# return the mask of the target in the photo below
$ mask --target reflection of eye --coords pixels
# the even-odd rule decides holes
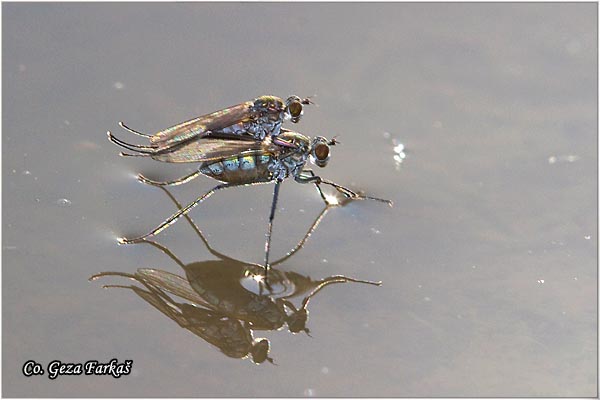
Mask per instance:
[[[315,155],[318,160],[326,160],[329,155],[329,147],[325,144],[317,144],[314,151]]]
[[[292,117],[296,118],[300,116],[303,108],[301,103],[297,101],[293,101],[288,107],[289,112]]]

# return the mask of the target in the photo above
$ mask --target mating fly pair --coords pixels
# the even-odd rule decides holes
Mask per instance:
[[[149,157],[158,161],[177,163],[200,163],[197,171],[172,181],[157,182],[138,174],[139,181],[155,186],[178,185],[188,182],[201,174],[222,182],[167,219],[146,235],[130,239],[120,237],[119,242],[123,244],[136,243],[157,234],[171,225],[197,205],[219,190],[241,186],[275,183],[274,191],[265,243],[265,278],[269,268],[269,254],[273,222],[281,181],[292,176],[297,183],[313,183],[327,205],[328,201],[319,185],[330,185],[349,199],[374,200],[392,205],[392,201],[362,195],[335,183],[321,178],[305,165],[308,160],[320,167],[325,167],[330,157],[330,147],[337,143],[335,139],[329,140],[321,136],[313,138],[282,128],[284,121],[298,122],[303,114],[304,105],[312,104],[311,100],[292,96],[286,100],[273,96],[262,96],[253,100],[187,121],[149,136],[134,130],[121,123],[122,127],[132,133],[149,138],[150,145],[131,144],[116,138],[108,131],[108,140],[134,153],[120,153],[124,156]]]

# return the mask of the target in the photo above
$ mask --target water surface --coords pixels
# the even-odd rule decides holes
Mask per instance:
[[[597,4],[563,4],[259,4],[68,4],[4,3],[3,8],[3,395],[8,397],[253,396],[597,396]],[[144,132],[153,132],[198,115],[266,94],[308,96],[316,93],[319,107],[308,107],[303,120],[293,128],[310,135],[339,136],[328,168],[318,171],[323,177],[396,202],[394,208],[361,201],[330,211],[301,252],[278,268],[316,279],[338,274],[384,282],[382,287],[355,284],[330,286],[310,301],[309,336],[286,330],[267,332],[276,366],[231,358],[174,323],[129,290],[101,290],[101,282],[86,280],[100,271],[134,272],[141,267],[185,274],[174,261],[150,245],[117,246],[117,236],[143,234],[176,209],[163,192],[135,181],[136,173],[169,180],[193,169],[140,159],[118,157],[118,149],[106,140],[107,129],[133,141],[116,123],[121,120]],[[269,186],[227,191],[216,195],[191,213],[217,251],[240,260],[260,263],[272,190]],[[274,226],[273,257],[280,257],[296,244],[323,206],[313,187],[285,181]],[[120,379],[93,376],[25,378],[20,371],[25,361],[105,361],[133,359],[133,373]],[[186,264],[214,259],[187,224],[180,222],[156,238]],[[202,177],[172,191],[183,204],[192,200],[216,183]]]

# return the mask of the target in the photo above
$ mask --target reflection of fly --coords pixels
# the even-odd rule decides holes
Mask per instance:
[[[335,275],[317,281],[293,271],[273,270],[269,276],[270,284],[263,290],[262,265],[236,260],[212,248],[198,227],[186,214],[185,218],[210,253],[218,259],[185,263],[168,248],[151,240],[142,241],[163,252],[185,271],[185,277],[157,269],[139,269],[133,274],[121,272],[103,272],[93,275],[90,280],[111,276],[122,276],[132,279],[145,286],[129,285],[102,285],[106,288],[115,287],[131,289],[139,296],[179,325],[217,347],[227,356],[235,358],[251,358],[257,365],[267,360],[273,364],[273,359],[269,357],[270,343],[267,338],[255,338],[255,333],[262,330],[279,331],[286,325],[290,333],[304,332],[310,336],[307,325],[309,316],[308,303],[317,293],[332,284],[354,282],[378,286],[382,283]],[[283,257],[272,262],[271,266],[281,264],[296,254],[305,244],[330,209],[346,205],[352,199],[343,199],[337,203],[327,204],[313,222],[301,240]],[[161,188],[179,209],[183,207],[164,186]],[[303,297],[298,307],[292,300]],[[184,300],[180,302],[169,294]]]
[[[315,175],[311,169],[304,168],[308,159],[319,167],[325,167],[330,157],[330,147],[337,143],[335,139],[329,140],[323,137],[312,138],[282,128],[278,137],[266,137],[260,141],[246,135],[221,134],[217,136],[209,135],[196,140],[189,140],[172,147],[167,151],[149,146],[130,144],[117,139],[108,131],[109,140],[120,146],[136,153],[123,155],[149,157],[159,161],[176,163],[183,162],[200,162],[198,170],[188,175],[172,181],[160,182],[154,181],[139,175],[141,181],[155,186],[176,185],[187,182],[201,174],[223,182],[171,216],[148,234],[133,239],[119,238],[120,243],[134,243],[156,234],[176,222],[177,219],[186,214],[194,207],[219,190],[239,186],[245,186],[270,183],[275,183],[274,191],[265,246],[265,271],[269,269],[269,253],[273,221],[281,182],[288,177],[293,177],[298,183],[314,183],[324,202],[329,203],[319,185],[323,184],[331,186],[348,198],[355,199],[369,199],[387,203],[391,206],[391,201],[362,195],[342,186]]]

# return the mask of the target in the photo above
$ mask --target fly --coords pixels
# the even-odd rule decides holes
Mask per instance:
[[[262,141],[255,140],[246,136],[228,137],[205,136],[197,140],[191,141],[166,151],[130,144],[117,139],[108,131],[108,138],[114,143],[129,150],[135,150],[137,154],[126,154],[134,156],[149,157],[157,161],[170,162],[199,162],[197,171],[172,181],[158,182],[138,174],[138,179],[144,183],[156,186],[177,185],[188,182],[201,174],[222,182],[168,218],[147,234],[134,238],[118,238],[121,244],[137,243],[157,234],[170,226],[196,206],[220,190],[236,187],[275,183],[266,236],[264,266],[266,275],[270,267],[269,256],[273,224],[280,187],[283,180],[289,177],[302,184],[314,184],[324,203],[329,204],[326,196],[322,190],[321,185],[331,186],[347,198],[355,200],[372,200],[392,205],[392,201],[361,194],[341,185],[322,178],[314,173],[312,169],[305,167],[308,160],[320,167],[325,167],[330,159],[330,147],[338,143],[335,139],[329,140],[320,136],[313,138],[283,128],[275,139],[267,135]]]
[[[123,147],[136,152],[169,153],[205,137],[240,138],[262,141],[266,137],[276,138],[280,133],[282,125],[285,121],[299,122],[303,114],[304,105],[315,104],[308,98],[301,98],[297,96],[291,96],[285,101],[278,97],[269,95],[265,95],[252,100],[187,121],[163,130],[153,135],[145,134],[130,128],[123,123],[119,123],[123,128],[135,134],[149,138],[150,145],[135,145],[121,142],[114,137],[111,139]]]

